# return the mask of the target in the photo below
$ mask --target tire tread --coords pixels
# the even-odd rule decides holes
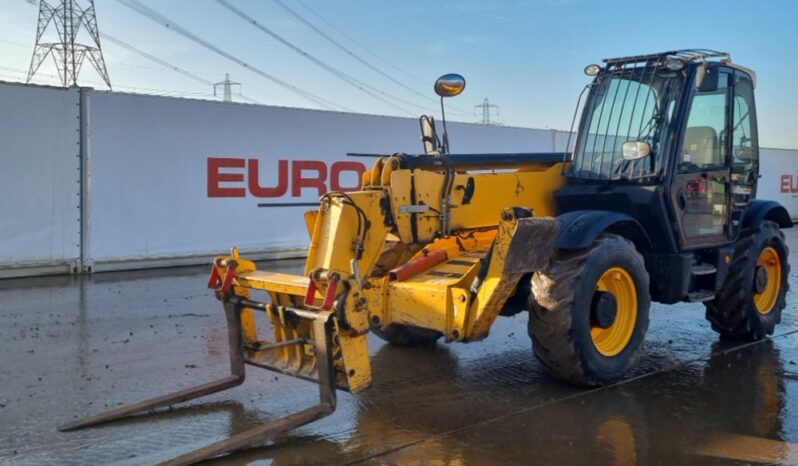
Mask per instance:
[[[556,250],[546,272],[533,274],[532,283],[532,293],[529,306],[530,314],[528,331],[533,343],[533,351],[536,358],[556,377],[572,384],[591,386],[605,384],[608,380],[600,380],[590,374],[590,369],[586,365],[586,355],[581,354],[579,346],[575,340],[572,315],[577,287],[585,285],[578,280],[584,273],[592,252],[604,245],[611,243],[635,254],[640,263],[644,263],[643,258],[635,248],[631,241],[618,235],[608,234],[602,236],[590,247],[577,250]],[[640,351],[635,351],[628,364],[633,364]],[[645,329],[648,325],[646,312],[645,317]],[[647,280],[644,288],[648,290]]]
[[[705,303],[706,309],[706,319],[710,322],[712,329],[719,333],[723,339],[759,340],[773,333],[775,326],[781,319],[781,312],[786,305],[786,294],[789,289],[789,264],[787,260],[789,253],[783,233],[775,222],[765,221],[758,227],[744,231],[735,243],[732,261],[726,280],[714,299]],[[783,287],[774,308],[771,312],[777,312],[773,326],[764,326],[758,316],[750,294],[752,290],[751,284],[747,282],[746,274],[751,266],[758,258],[759,249],[758,244],[767,242],[771,238],[780,242],[785,252],[785,259],[782,263]]]

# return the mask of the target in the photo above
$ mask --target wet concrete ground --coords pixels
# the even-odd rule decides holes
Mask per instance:
[[[369,339],[374,377],[373,388],[356,396],[339,392],[339,409],[330,417],[282,436],[264,446],[210,462],[219,465],[353,464],[454,465],[555,464],[798,464],[798,326],[795,291],[790,293],[784,319],[772,339],[751,344],[720,343],[704,318],[702,304],[653,305],[645,350],[633,373],[622,383],[595,391],[569,387],[550,378],[531,353],[525,314],[499,319],[486,341],[469,344],[440,344],[432,349],[403,349],[387,346],[375,337]],[[227,373],[226,329],[220,305],[205,288],[206,268],[99,274],[95,276],[0,280],[0,463],[18,465],[63,464],[153,464],[317,402],[317,388],[314,384],[250,367],[245,385],[155,414],[70,433],[56,432],[55,426],[102,409],[201,383]],[[300,272],[301,261],[262,263],[268,269]],[[798,251],[798,230],[786,232],[792,251]],[[798,270],[798,257],[792,253],[793,270]],[[791,287],[798,290],[794,272]]]

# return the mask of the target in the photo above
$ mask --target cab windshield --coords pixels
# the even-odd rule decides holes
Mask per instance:
[[[634,179],[655,176],[661,172],[665,163],[664,145],[683,86],[684,78],[682,72],[666,70],[655,66],[640,66],[636,67],[615,69],[603,72],[593,82],[584,110],[570,173],[571,177],[587,179]],[[634,161],[624,160],[622,156],[622,145],[629,141],[647,142],[651,149],[650,155]]]

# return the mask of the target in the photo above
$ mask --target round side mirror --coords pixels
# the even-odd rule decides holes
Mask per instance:
[[[451,74],[446,74],[437,79],[434,87],[436,94],[442,97],[451,97],[459,95],[465,89],[466,83],[465,78],[459,74],[449,73]]]

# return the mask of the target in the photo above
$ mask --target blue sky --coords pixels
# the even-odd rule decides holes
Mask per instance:
[[[420,94],[433,96],[432,83],[439,74],[458,71],[468,79],[465,94],[449,101],[452,119],[477,122],[482,112],[472,108],[486,98],[499,106],[498,120],[506,125],[568,129],[578,93],[588,80],[582,72],[584,66],[605,57],[682,48],[709,48],[732,52],[733,60],[758,71],[757,97],[761,145],[771,147],[798,148],[798,85],[794,84],[798,69],[797,0],[685,1],[652,2],[607,0],[419,1],[358,0],[340,1],[302,0],[310,8],[381,58],[376,58],[328,26],[296,0],[282,1],[366,60]],[[213,0],[139,0],[220,48],[279,78],[358,112],[406,116],[396,105],[413,114],[437,112],[435,104],[374,72],[325,40],[271,0],[228,0],[264,25],[321,60],[400,100],[389,105],[351,86],[242,20]],[[116,0],[95,0],[100,30],[215,83],[227,73],[242,85],[242,93],[260,103],[304,107],[316,105],[141,16]],[[210,87],[163,68],[107,41],[103,45],[111,79],[117,90],[212,98]],[[37,9],[24,0],[4,0],[0,16],[0,80],[24,80],[33,46]],[[87,66],[81,76],[81,83],[100,88],[98,76]],[[55,68],[48,62],[35,82],[54,83]],[[379,59],[386,60],[402,72],[397,71]]]

